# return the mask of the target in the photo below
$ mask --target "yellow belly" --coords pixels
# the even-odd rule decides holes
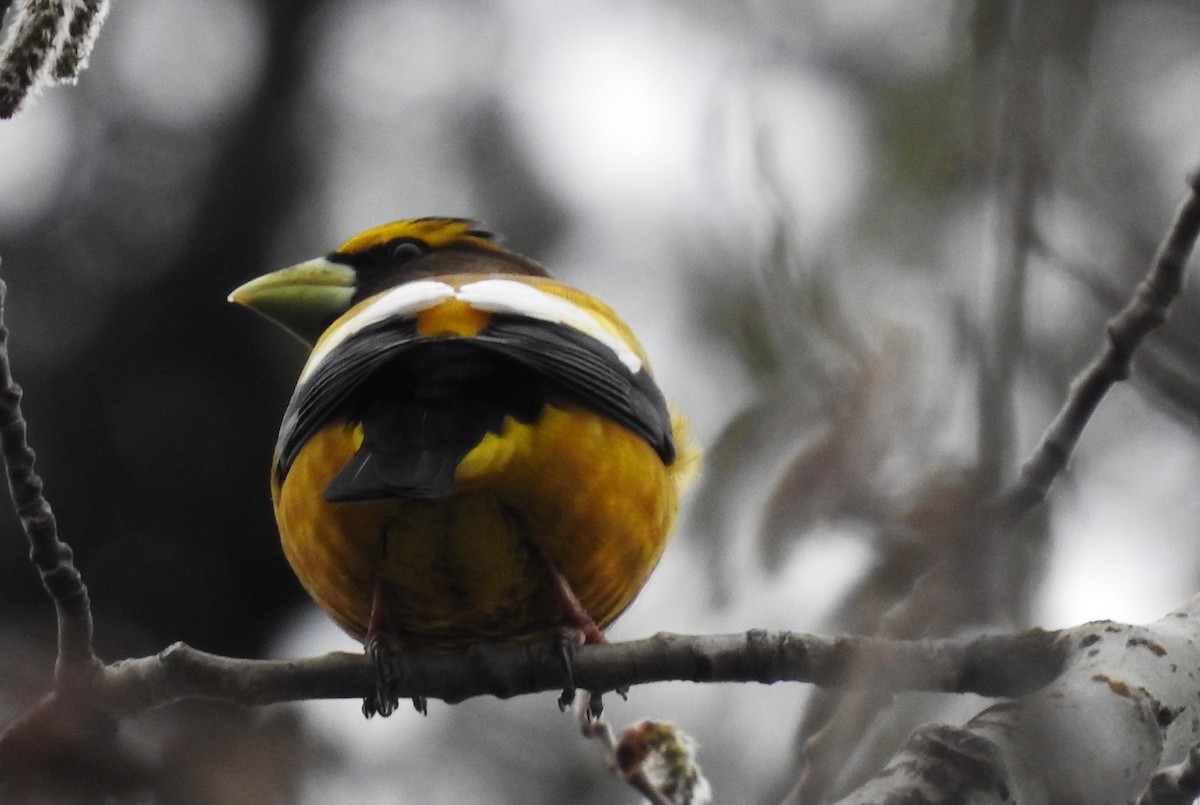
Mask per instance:
[[[481,641],[522,641],[549,637],[564,622],[550,582],[546,559],[562,573],[591,617],[603,629],[629,605],[659,560],[678,512],[676,466],[667,468],[649,444],[625,428],[587,410],[564,405],[547,405],[538,421],[530,426],[508,419],[501,434],[490,434],[457,466],[455,495],[432,501],[398,499],[349,503],[327,503],[320,493],[356,450],[359,436],[345,425],[328,425],[302,448],[281,487],[272,488],[284,552],[305,588],[348,632],[362,640],[366,633],[376,580],[382,580],[390,623],[402,645],[417,648],[454,648]]]

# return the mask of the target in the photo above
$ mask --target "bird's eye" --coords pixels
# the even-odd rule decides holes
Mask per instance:
[[[398,263],[403,263],[421,256],[426,252],[418,243],[408,240],[396,242],[391,248],[390,255],[391,260]]]

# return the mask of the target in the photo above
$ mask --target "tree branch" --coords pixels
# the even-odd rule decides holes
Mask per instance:
[[[58,654],[56,666],[56,687],[79,682],[101,668],[93,649],[93,624],[88,592],[77,569],[73,566],[73,554],[69,546],[59,540],[56,519],[43,494],[43,483],[34,470],[35,454],[27,441],[27,425],[21,410],[22,389],[13,379],[8,349],[9,332],[4,319],[4,304],[8,286],[0,279],[0,448],[8,478],[9,489],[29,544],[31,560],[39,570],[43,584],[56,606],[58,629]]]
[[[1200,230],[1200,169],[1188,176],[1190,192],[1181,204],[1145,278],[1140,282],[1129,303],[1107,323],[1105,343],[1092,361],[1071,384],[1066,400],[1030,457],[1022,466],[1018,480],[998,500],[999,511],[1006,522],[1013,523],[1045,499],[1050,486],[1067,464],[1085,426],[1110,387],[1129,376],[1133,354],[1146,335],[1165,321],[1171,305],[1181,290],[1187,261]]]
[[[643,640],[579,647],[573,659],[574,680],[581,689],[603,691],[658,681],[727,682],[808,682],[826,686],[855,685],[865,677],[855,670],[864,667],[887,667],[891,673],[871,678],[886,691],[972,692],[990,696],[1016,697],[1043,687],[1057,676],[1067,658],[1072,640],[1059,633],[1034,630],[1016,635],[947,640],[904,641],[867,637],[834,637],[754,630],[743,634],[692,636],[662,633]],[[213,699],[249,706],[313,699],[360,698],[375,694],[376,672],[373,662],[363,654],[335,653],[310,659],[265,661],[219,657],[177,643],[157,655],[112,663],[93,675],[88,690],[56,691],[0,733],[0,784],[18,774],[27,743],[63,731],[63,723],[83,733],[88,722],[108,723],[164,705],[190,699]],[[422,696],[452,703],[479,696],[507,697],[562,689],[567,680],[558,650],[548,642],[520,645],[480,645],[459,653],[405,653],[398,658],[395,693],[400,699]]]
[[[603,691],[660,681],[725,682],[804,682],[827,686],[853,685],[861,677],[851,672],[860,667],[886,667],[891,672],[878,682],[885,691],[972,692],[988,696],[1019,696],[1040,688],[1058,675],[1067,650],[1060,633],[1032,630],[1021,634],[924,641],[904,641],[870,637],[830,637],[789,632],[752,631],[725,635],[683,635],[663,633],[637,641],[584,646],[574,650],[574,680],[581,689]],[[186,699],[218,699],[250,706],[309,699],[362,698],[374,694],[375,668],[365,655],[338,652],[311,659],[267,661],[219,657],[178,643],[157,655],[107,665],[97,683],[94,700],[119,717]],[[460,653],[404,653],[398,660],[395,694],[400,698],[423,696],[454,703],[482,695],[503,698],[562,689],[567,680],[558,651],[549,642],[514,645],[479,645]]]

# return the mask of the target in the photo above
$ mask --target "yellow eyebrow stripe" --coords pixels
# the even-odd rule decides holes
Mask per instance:
[[[338,247],[335,253],[349,255],[358,254],[399,238],[410,238],[420,240],[432,248],[440,248],[456,242],[461,242],[499,252],[501,248],[482,232],[474,221],[468,219],[450,218],[420,218],[395,221],[377,226],[360,233]]]

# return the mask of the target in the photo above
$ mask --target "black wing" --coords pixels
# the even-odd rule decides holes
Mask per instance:
[[[284,477],[304,443],[326,424],[339,421],[362,424],[363,444],[323,493],[331,501],[367,500],[387,497],[440,498],[453,494],[455,468],[489,431],[498,433],[506,416],[525,422],[535,422],[549,396],[561,396],[610,418],[646,439],[666,464],[673,462],[675,453],[666,401],[646,370],[631,372],[608,346],[568,326],[510,315],[498,315],[474,337],[420,337],[413,322],[392,322],[354,334],[329,354],[313,375],[297,387],[285,414],[277,444],[278,472]]]
[[[582,332],[567,326],[517,316],[497,315],[473,340],[489,349],[513,359],[542,375],[577,401],[625,426],[644,438],[653,447],[665,464],[671,464],[676,456],[670,418],[665,398],[644,366],[633,374],[609,347]]]

